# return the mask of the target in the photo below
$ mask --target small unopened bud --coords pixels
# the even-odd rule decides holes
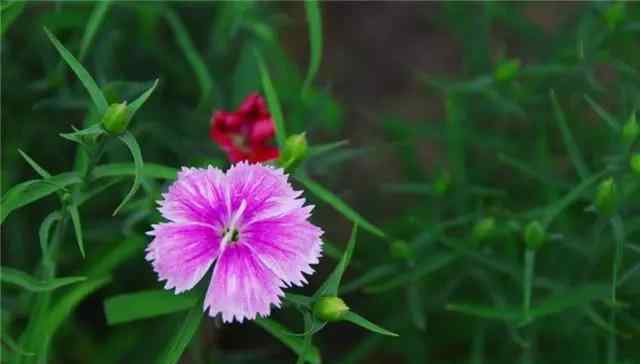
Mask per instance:
[[[524,236],[524,240],[527,248],[532,250],[536,250],[540,248],[544,244],[546,240],[546,234],[545,229],[540,222],[536,221],[532,221],[525,227]]]
[[[308,151],[308,145],[305,133],[290,135],[285,142],[283,149],[278,162],[279,166],[286,170],[293,170],[307,157]]]
[[[129,123],[129,119],[128,110],[126,102],[122,103],[116,104],[111,104],[105,112],[102,120],[102,124],[104,128],[108,133],[113,134],[120,134],[124,132],[127,128]]]
[[[313,306],[313,312],[316,317],[321,320],[329,322],[336,321],[340,320],[349,309],[345,302],[340,298],[335,296],[326,296],[318,299],[318,300]]]
[[[633,112],[629,119],[625,124],[622,131],[622,138],[624,143],[628,145],[632,144],[637,138],[640,133],[640,127],[637,122],[635,112]]]
[[[511,59],[503,62],[497,67],[494,73],[494,76],[497,81],[507,81],[513,79],[517,74],[519,70],[520,66],[520,59]]]
[[[598,211],[602,214],[606,216],[610,216],[615,212],[617,208],[618,202],[617,190],[615,182],[613,178],[609,178],[600,183],[598,187],[595,198],[595,206]]]
[[[451,183],[451,177],[449,173],[447,172],[443,172],[436,180],[433,184],[433,190],[435,195],[438,196],[444,196],[448,191],[450,187]]]
[[[473,228],[472,233],[472,238],[474,243],[477,244],[486,240],[490,238],[494,234],[495,230],[495,225],[496,225],[494,217],[487,217],[477,222]]]
[[[640,154],[636,154],[632,156],[630,160],[630,166],[633,173],[639,176],[640,176]]]
[[[411,260],[413,257],[413,251],[411,247],[406,241],[402,240],[395,240],[390,245],[390,252],[392,257],[396,259],[403,260]]]

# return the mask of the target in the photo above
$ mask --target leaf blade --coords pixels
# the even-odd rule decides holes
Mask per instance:
[[[138,292],[118,295],[107,298],[104,302],[104,309],[108,325],[114,325],[142,319],[155,317],[185,310],[191,308],[197,304],[198,298],[194,295],[183,294],[178,296],[172,292],[165,290],[149,290]]]
[[[377,325],[356,313],[352,311],[347,311],[343,316],[342,320],[350,322],[366,329],[372,332],[388,336],[398,337],[399,335],[395,333],[385,329]]]
[[[33,292],[49,291],[78,282],[85,281],[86,277],[77,276],[56,278],[46,281],[39,280],[24,272],[11,268],[2,266],[0,269],[0,280],[4,283],[12,284]]]
[[[305,0],[304,5],[309,27],[310,60],[308,69],[305,81],[304,81],[302,94],[304,98],[308,93],[310,86],[314,79],[320,67],[322,54],[322,45],[323,41],[322,36],[322,32],[321,11],[317,0]]]
[[[181,326],[171,340],[168,346],[168,350],[160,357],[157,363],[160,364],[176,364],[191,341],[191,340],[196,333],[200,325],[200,323],[203,317],[203,313],[202,308],[198,305],[191,308]]]
[[[266,318],[259,318],[254,321],[255,323],[281,342],[299,356],[304,346],[303,338],[291,334],[291,332],[277,322]],[[305,355],[305,361],[312,364],[320,364],[320,354],[318,348],[311,344]]]
[[[144,164],[140,148],[134,136],[128,131],[118,137],[128,148],[134,160],[135,172],[133,184],[131,188],[125,197],[113,213],[114,217],[118,213],[121,208],[134,196],[138,189],[140,185],[140,181]]]
[[[255,50],[261,77],[262,85],[267,101],[268,107],[273,117],[276,128],[276,141],[278,146],[282,151],[286,138],[286,133],[283,114],[278,96],[273,84],[267,67],[264,60],[259,52]]]

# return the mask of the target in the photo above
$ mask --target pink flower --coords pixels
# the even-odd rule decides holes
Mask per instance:
[[[150,261],[160,281],[166,280],[165,289],[175,289],[176,294],[193,288],[203,277],[217,259],[204,302],[204,307],[212,317],[221,312],[224,323],[236,320],[255,319],[256,315],[269,316],[271,304],[279,307],[283,287],[307,283],[302,273],[313,274],[312,264],[316,264],[321,254],[321,229],[308,221],[313,206],[304,206],[305,199],[291,187],[283,170],[264,165],[242,162],[233,166],[225,173],[211,166],[206,169],[184,168],[179,172],[178,177],[159,203],[161,215],[169,221],[154,225],[148,234],[154,237],[147,249],[146,259]]]
[[[262,96],[257,93],[252,93],[246,98],[235,112],[217,111],[213,114],[209,134],[210,138],[225,152],[232,163],[243,161],[256,162],[262,162],[277,159],[279,155],[279,149],[272,144],[275,136],[275,127],[273,119]]]

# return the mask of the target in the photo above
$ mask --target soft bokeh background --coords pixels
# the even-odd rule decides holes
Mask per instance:
[[[576,173],[559,120],[565,120],[591,175],[610,165],[627,166],[618,133],[606,123],[623,124],[640,104],[640,7],[634,3],[589,2],[499,3],[334,2],[321,4],[324,44],[321,69],[308,98],[301,98],[300,91],[309,59],[308,27],[302,2],[113,2],[91,41],[83,45],[90,15],[97,5],[91,2],[28,2],[14,18],[8,3],[2,2],[2,191],[23,180],[38,178],[17,152],[20,148],[54,174],[72,169],[76,145],[57,136],[97,117],[87,111],[88,95],[45,37],[44,26],[51,30],[86,66],[113,102],[133,99],[159,77],[160,85],[137,115],[131,128],[141,146],[145,161],[172,166],[226,165],[225,157],[207,137],[212,110],[233,110],[249,92],[262,89],[253,48],[264,53],[282,103],[289,132],[306,132],[311,145],[348,139],[348,146],[306,160],[304,170],[389,234],[384,240],[362,231],[347,277],[344,296],[354,310],[401,335],[397,339],[378,336],[346,323],[332,324],[313,338],[326,363],[611,363],[611,337],[617,342],[617,363],[637,363],[640,357],[639,279],[632,271],[638,264],[638,248],[626,250],[622,272],[631,272],[620,287],[620,300],[626,303],[614,328],[609,320],[610,304],[598,292],[522,328],[507,320],[469,315],[447,308],[450,303],[486,304],[498,311],[521,308],[522,229],[532,218],[544,219],[550,206],[585,180]],[[142,253],[149,224],[159,220],[153,204],[167,184],[149,179],[123,214],[112,218],[111,213],[131,183],[126,179],[81,208],[88,258],[82,261],[70,231],[58,261],[61,277],[92,269],[117,246],[132,245],[126,259],[108,269],[113,282],[83,300],[57,331],[49,351],[49,363],[152,363],[184,316],[175,314],[113,327],[105,324],[103,300],[115,294],[160,287]],[[591,185],[548,227],[553,239],[539,252],[534,305],[555,294],[573,299],[571,288],[610,282],[614,240],[607,220],[588,210],[595,187]],[[224,325],[207,319],[183,358],[182,363],[291,363],[296,359],[286,347],[252,323]],[[2,264],[33,273],[40,258],[37,228],[58,202],[52,196],[13,213],[2,226]],[[17,339],[26,325],[34,295],[3,286],[3,332]],[[628,244],[637,243],[640,228],[637,179],[616,171],[624,192],[622,216]],[[317,205],[313,220],[325,229],[327,240],[340,249],[347,239],[352,224],[320,199],[308,196]],[[291,309],[277,311],[272,317],[300,333],[301,317]],[[309,283],[315,289],[337,262],[327,255]],[[417,276],[441,254],[455,254],[456,259],[441,270]],[[113,163],[130,161],[124,146],[111,143],[104,158]],[[487,237],[477,238],[473,225],[485,218],[494,219],[497,228]],[[410,259],[394,257],[390,248],[395,240],[405,240],[413,251]],[[395,288],[384,288],[386,281],[416,274]],[[550,90],[556,95],[560,109],[554,111]]]

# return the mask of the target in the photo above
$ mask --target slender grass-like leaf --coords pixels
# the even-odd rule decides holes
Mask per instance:
[[[341,294],[346,294],[360,289],[365,286],[380,280],[383,278],[393,275],[399,270],[399,266],[392,264],[382,265],[376,266],[370,270],[360,275],[355,279],[343,285],[340,290]]]
[[[62,215],[58,211],[54,211],[47,215],[43,221],[39,228],[39,241],[43,257],[46,261],[49,255],[48,247],[49,245],[49,237],[51,229],[54,223],[62,219]]]
[[[138,110],[146,101],[153,92],[158,85],[159,79],[156,79],[151,87],[132,102],[127,106],[128,114],[128,120],[132,119],[135,114]]]
[[[158,358],[157,364],[174,364],[178,363],[183,353],[186,349],[199,328],[202,318],[204,314],[200,305],[196,305],[190,309],[182,323],[168,344],[166,352]]]
[[[285,128],[285,124],[282,110],[278,95],[273,84],[267,67],[264,60],[259,52],[255,49],[255,53],[258,61],[263,90],[265,94],[269,110],[273,117],[276,129],[276,141],[279,148],[282,149],[284,145],[287,136]]]
[[[281,342],[295,353],[299,355],[301,354],[304,348],[304,339],[294,335],[282,325],[275,321],[265,318],[259,318],[254,321],[255,323]],[[319,350],[311,344],[305,355],[305,361],[312,364],[317,364],[321,363]]]
[[[28,164],[39,174],[43,179],[52,177],[51,176],[51,174],[47,171],[31,158],[24,152],[22,150],[18,149],[19,154],[23,157]]]
[[[209,101],[213,87],[213,81],[206,64],[194,45],[186,28],[177,13],[170,9],[167,9],[164,14],[173,32],[177,42],[184,54],[195,75],[200,88],[201,95],[200,100],[200,105],[203,105]]]
[[[608,112],[602,107],[593,100],[589,95],[585,94],[584,97],[587,102],[598,116],[615,132],[619,132],[621,128],[616,119]]]
[[[86,277],[68,277],[56,278],[46,281],[40,280],[24,272],[14,269],[6,267],[0,267],[0,280],[6,284],[12,284],[33,292],[48,291],[61,287],[86,280]]]
[[[349,144],[349,140],[342,140],[330,143],[315,145],[310,146],[309,151],[309,156],[312,157],[318,156],[332,151],[347,145]]]
[[[140,185],[140,181],[144,165],[140,148],[134,136],[128,131],[118,137],[128,148],[134,160],[135,172],[133,184],[131,188],[125,197],[113,213],[114,217],[122,207],[134,196],[138,189]]]
[[[97,109],[98,114],[101,115],[105,112],[108,107],[107,100],[95,81],[84,67],[80,63],[58,40],[46,27],[44,29],[47,35],[57,50],[79,79],[90,95]]]
[[[309,32],[310,56],[309,65],[302,93],[304,98],[308,94],[308,91],[319,69],[321,63],[323,38],[322,35],[322,26],[320,6],[318,0],[305,0],[304,3],[307,19]]]
[[[95,6],[90,16],[85,29],[82,37],[79,55],[79,60],[83,61],[96,34],[98,29],[103,21],[106,15],[111,4],[110,0],[104,0],[98,2]]]
[[[0,210],[0,224],[14,211],[18,209],[63,189],[68,186],[83,182],[76,172],[66,172],[47,179],[26,181],[18,184],[12,187],[2,196],[0,204],[2,208]]]
[[[198,301],[198,296],[191,294],[185,294],[177,295],[172,292],[165,290],[149,290],[140,292],[118,295],[107,298],[104,303],[105,312],[108,324],[112,325],[164,315],[189,309],[196,305]]]
[[[397,337],[399,335],[383,328],[375,324],[354,312],[352,311],[347,311],[343,316],[342,320],[347,321],[353,323],[370,331],[378,334]]]
[[[415,269],[407,273],[397,275],[383,283],[365,288],[365,293],[379,293],[400,287],[411,282],[414,282],[423,278],[427,275],[436,271],[452,263],[457,257],[448,253],[440,253],[440,254],[432,256],[418,263]]]
[[[106,164],[97,166],[93,170],[93,177],[96,178],[130,176],[136,176],[136,166],[132,163],[114,163],[112,164]],[[142,176],[146,178],[162,179],[167,180],[174,180],[177,175],[177,170],[174,168],[152,163],[144,163],[142,170]]]
[[[553,108],[555,118],[557,122],[561,132],[563,140],[573,164],[578,174],[582,180],[587,179],[590,174],[581,152],[568,126],[565,115],[556,97],[554,90],[550,90],[550,97]]]
[[[512,322],[516,322],[521,316],[521,310],[515,308],[507,307],[498,308],[491,306],[472,304],[448,304],[446,307],[447,310],[461,313],[486,319],[491,319]]]
[[[72,223],[74,230],[77,244],[81,254],[84,259],[86,256],[84,245],[81,222],[79,213],[78,206],[74,205],[70,205],[67,209],[71,218]]]
[[[330,191],[321,185],[305,176],[300,175],[296,175],[296,179],[304,185],[309,191],[320,199],[327,203],[347,218],[358,225],[362,228],[379,237],[383,238],[386,236],[383,231],[369,222],[341,199],[335,195]]]
[[[341,281],[345,271],[349,264],[354,251],[357,235],[358,225],[354,224],[348,244],[341,259],[334,269],[330,276],[325,281],[312,297],[316,300],[320,297],[325,296],[338,296],[338,293]]]
[[[425,306],[423,296],[423,286],[420,282],[416,282],[407,286],[407,300],[409,313],[412,321],[417,328],[422,331],[426,330],[427,322],[425,312]]]
[[[589,284],[584,286],[567,290],[561,293],[546,299],[539,304],[534,306],[531,311],[531,317],[535,319],[561,312],[568,309],[585,305],[593,301],[607,298],[608,286],[603,284]]]
[[[11,25],[23,11],[27,1],[11,1],[10,2],[4,3],[0,9],[0,37],[4,35]]]

